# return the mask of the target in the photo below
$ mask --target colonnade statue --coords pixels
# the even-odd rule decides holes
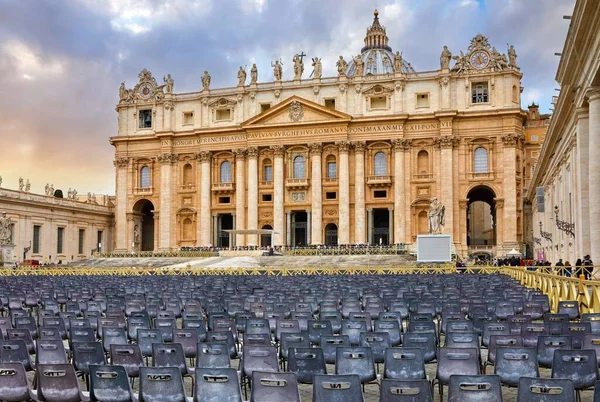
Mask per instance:
[[[11,230],[11,220],[4,211],[0,217],[0,246],[9,245],[11,244],[12,238],[11,240],[12,235]]]
[[[428,216],[429,224],[429,234],[440,234],[443,226],[445,225],[445,207],[442,203],[438,201],[437,197],[434,197],[431,202],[429,208]]]

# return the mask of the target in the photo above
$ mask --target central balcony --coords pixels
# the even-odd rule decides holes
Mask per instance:
[[[227,183],[214,183],[212,186],[212,191],[219,194],[233,193],[235,190],[235,184],[231,182]]]
[[[146,195],[144,196],[152,195],[153,193],[153,187],[136,187],[134,190],[134,194],[137,195]]]
[[[287,178],[285,184],[286,188],[293,189],[305,189],[309,187],[310,185],[309,179],[303,178]]]
[[[367,185],[371,186],[372,187],[386,187],[391,185],[391,176],[389,175],[369,175],[371,176],[367,176]]]

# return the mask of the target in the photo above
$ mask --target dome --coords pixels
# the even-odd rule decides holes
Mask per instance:
[[[364,41],[365,45],[361,50],[361,54],[349,61],[346,71],[346,76],[351,77],[356,75],[358,56],[362,61],[363,75],[392,74],[396,73],[395,68],[395,58],[400,56],[399,52],[394,53],[388,43],[388,38],[386,34],[386,29],[380,23],[378,17],[379,11],[375,10],[373,24],[367,30]],[[410,64],[401,58],[401,73],[411,73],[415,71]]]

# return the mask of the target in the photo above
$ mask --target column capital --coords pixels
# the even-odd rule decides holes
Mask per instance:
[[[582,106],[575,109],[575,115],[577,120],[586,119],[590,118],[589,117],[589,107],[587,106]]]
[[[178,154],[174,153],[164,153],[159,155],[158,154],[157,160],[162,164],[173,164],[177,162],[178,158]]]
[[[195,158],[201,162],[210,162],[211,158],[211,154],[212,155],[210,151],[202,151],[200,152],[195,154]]]
[[[398,139],[394,139],[392,142],[393,146],[396,151],[400,151],[409,150],[411,146],[413,140],[400,138]]]
[[[498,211],[498,209],[502,209],[504,206],[504,199],[502,198],[494,198],[494,206]]]
[[[258,157],[258,148],[256,147],[251,147],[247,149],[247,155],[249,159],[256,158]]]
[[[524,136],[519,134],[510,133],[505,135],[502,138],[503,143],[505,147],[514,147],[520,144],[524,140]]]
[[[364,152],[364,151],[366,147],[366,143],[363,141],[355,141],[351,143],[354,148],[355,152]]]
[[[308,146],[310,150],[310,154],[316,156],[321,154],[322,152],[322,143],[309,143]]]
[[[275,157],[283,157],[285,152],[285,147],[281,145],[274,145],[269,148],[273,151]]]
[[[114,166],[119,168],[123,168],[128,166],[130,158],[126,157],[116,157],[114,161],[113,162]]]
[[[469,201],[469,199],[459,199],[459,208],[462,209],[466,209],[468,205]]]
[[[439,148],[450,148],[450,149],[455,147],[459,144],[460,140],[458,136],[442,136],[435,139],[434,140],[434,145]]]
[[[351,143],[348,141],[339,141],[335,143],[338,147],[340,153],[346,153],[350,150],[349,149]]]
[[[587,91],[586,92],[586,96],[589,102],[590,101],[595,101],[600,100],[600,87],[589,87]]]
[[[244,148],[237,148],[232,151],[234,154],[236,158],[236,160],[241,160],[245,159],[246,154],[247,150]]]

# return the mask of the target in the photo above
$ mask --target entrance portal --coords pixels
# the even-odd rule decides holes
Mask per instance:
[[[390,212],[387,208],[385,209],[373,209],[373,237],[371,240],[372,244],[376,246],[381,245],[385,246],[389,245],[389,236],[390,232],[389,221],[389,216]]]
[[[217,237],[218,242],[217,246],[221,248],[229,248],[231,244],[230,234],[223,230],[230,230],[234,229],[233,224],[233,214],[219,214],[218,217],[218,239]]]
[[[154,207],[151,201],[145,199],[141,199],[135,204],[133,210],[141,215],[141,226],[139,243],[134,246],[139,247],[141,251],[154,251],[154,215],[153,213]]]
[[[467,196],[469,200],[467,208],[467,245],[471,246],[492,245],[496,245],[496,213],[494,205],[495,194],[489,187],[483,186],[477,186],[470,191]]]
[[[265,248],[271,246],[271,239],[272,235],[268,234],[261,234],[260,241],[260,246]],[[271,225],[265,225],[261,228],[264,230],[271,230],[273,229]]]
[[[333,223],[330,223],[326,225],[325,230],[325,244],[328,246],[337,246],[338,244],[338,230],[337,225]]]
[[[303,247],[307,245],[307,220],[308,216],[305,211],[300,211],[296,212],[292,212],[292,234],[291,245],[294,246]]]

